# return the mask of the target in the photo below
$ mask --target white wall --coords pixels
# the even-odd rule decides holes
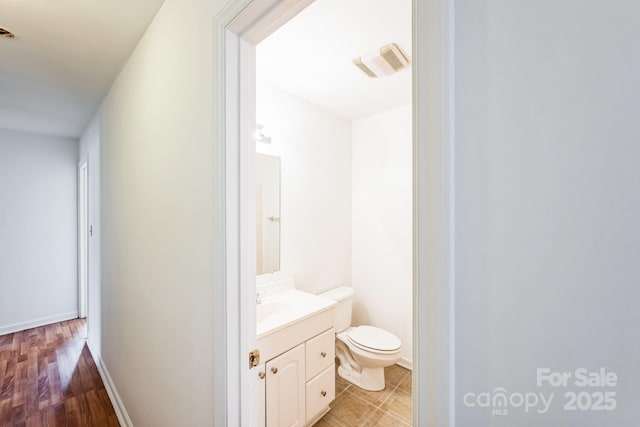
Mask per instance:
[[[529,1],[495,0],[463,0],[456,2],[456,271],[456,410],[458,426],[628,426],[640,424],[640,369],[640,317],[639,302],[640,216],[640,102],[640,60],[637,44],[640,35],[638,2],[608,2],[599,0]],[[508,416],[492,416],[490,408],[466,408],[461,401],[465,393],[490,391],[501,386],[509,392],[556,392],[549,414],[523,413],[522,408],[510,408]],[[619,375],[617,388],[537,388],[536,368],[570,371],[582,367],[594,370],[603,367]],[[613,411],[563,411],[566,391],[617,391],[617,408]]]
[[[88,211],[89,223],[92,227],[92,234],[89,238],[88,257],[88,305],[87,309],[88,339],[91,350],[95,356],[101,355],[101,333],[102,323],[101,319],[100,254],[100,134],[100,128],[98,120],[94,118],[82,135],[79,141],[80,161],[88,161],[88,187],[89,207]]]
[[[38,135],[0,129],[0,295],[0,334],[11,332],[58,321],[77,317],[77,174],[78,142],[74,139]]]
[[[350,285],[351,271],[351,122],[258,80],[257,91],[257,121],[265,126],[272,138],[272,145],[258,144],[258,151],[278,155],[282,158],[281,271],[274,277],[295,276],[297,288],[313,293],[318,293],[340,285]]]
[[[213,18],[225,1],[195,0],[166,0],[110,90],[97,115],[100,136],[101,212],[102,359],[134,426],[208,426],[213,425],[215,400],[213,393],[213,366],[219,356],[214,351],[213,325],[221,318],[214,310],[214,229],[215,163],[213,124]]]
[[[352,122],[352,128],[352,284],[355,290],[353,320],[357,324],[370,324],[389,330],[401,339],[403,347],[403,364],[411,366],[412,360],[412,150],[412,107],[410,104]]]

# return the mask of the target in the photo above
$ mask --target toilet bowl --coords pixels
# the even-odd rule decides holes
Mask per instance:
[[[367,325],[357,326],[350,326],[352,309],[353,289],[349,287],[338,287],[320,295],[338,302],[335,309],[336,356],[339,360],[338,375],[347,381],[363,389],[371,391],[378,391],[385,388],[384,368],[397,362],[401,356],[401,341],[393,334],[383,329]]]

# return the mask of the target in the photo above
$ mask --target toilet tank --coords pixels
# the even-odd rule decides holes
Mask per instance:
[[[346,329],[351,325],[352,308],[353,296],[354,292],[352,287],[345,286],[341,286],[320,294],[320,296],[336,301],[334,324],[336,334]]]

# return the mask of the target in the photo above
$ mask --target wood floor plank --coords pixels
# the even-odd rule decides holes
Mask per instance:
[[[113,408],[86,343],[86,324],[84,320],[76,319],[6,335],[0,336],[0,427],[88,427],[118,427],[119,424]]]
[[[25,426],[28,427],[43,427],[42,418],[41,413],[37,413],[27,418],[26,421]]]

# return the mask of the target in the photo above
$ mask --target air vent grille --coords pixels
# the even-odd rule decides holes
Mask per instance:
[[[372,78],[387,76],[408,67],[410,60],[407,54],[403,51],[399,45],[395,43],[384,46],[377,51],[373,52],[367,54],[353,59],[353,63],[368,76]]]

